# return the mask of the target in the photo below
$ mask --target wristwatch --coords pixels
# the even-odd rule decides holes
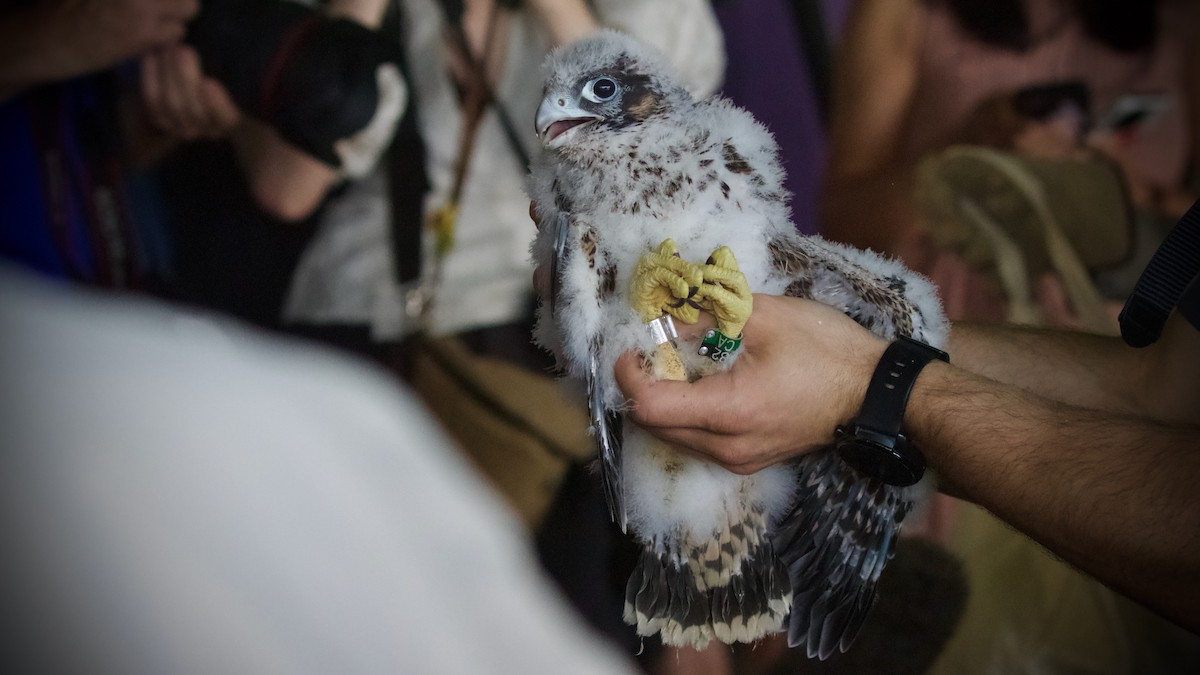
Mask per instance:
[[[919,450],[911,445],[902,431],[903,418],[909,396],[916,379],[923,367],[935,359],[948,362],[948,355],[939,349],[907,337],[899,337],[888,346],[874,372],[859,413],[848,425],[839,425],[836,430],[836,448],[842,460],[860,472],[890,485],[905,486],[915,484],[922,477],[925,467],[924,459]]]

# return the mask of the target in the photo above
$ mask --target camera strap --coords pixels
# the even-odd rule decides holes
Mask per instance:
[[[425,329],[436,295],[441,273],[441,263],[453,248],[459,206],[481,122],[489,107],[494,111],[508,140],[524,170],[528,170],[530,160],[519,140],[515,127],[489,81],[485,58],[494,52],[499,31],[500,13],[508,10],[493,4],[487,22],[487,32],[478,56],[472,48],[463,26],[462,11],[446,11],[446,44],[457,67],[448,67],[449,75],[457,86],[462,115],[458,149],[451,186],[445,202],[429,214],[426,224],[433,241],[432,251],[433,257],[427,284],[420,295],[420,325]],[[421,251],[429,251],[428,247],[422,246]]]
[[[485,59],[494,51],[499,30],[499,7],[493,5],[487,24],[487,32],[479,56],[474,53],[464,29],[461,15],[447,15],[447,44],[462,68],[450,68],[450,75],[459,87],[462,116],[462,129],[459,141],[459,152],[448,202],[455,210],[460,200],[480,124],[489,106],[493,109],[509,142],[525,170],[529,169],[530,160],[519,140],[515,127],[489,81]],[[438,250],[444,255],[453,245],[452,223],[449,231],[437,233],[445,240],[439,240]]]
[[[297,53],[326,19],[321,13],[312,13],[295,22],[282,35],[278,45],[264,69],[263,84],[259,95],[256,115],[265,120],[277,119],[282,99],[281,93],[286,74],[293,66]]]
[[[1145,347],[1157,341],[1168,317],[1178,302],[1183,291],[1200,273],[1200,199],[1187,212],[1169,234],[1146,267],[1119,316],[1121,334],[1126,343],[1134,347]]]

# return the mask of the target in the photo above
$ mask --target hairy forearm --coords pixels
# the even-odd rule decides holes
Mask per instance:
[[[1192,630],[1200,629],[1200,501],[1195,497],[1200,480],[1200,429],[1193,425],[1175,425],[1064,404],[942,364],[932,364],[919,378],[906,417],[909,432],[937,473],[942,490],[981,505],[1071,563]]]
[[[1135,355],[1118,338],[1065,330],[1007,325],[983,325],[956,323],[951,331],[949,350],[956,365],[974,373],[1027,390],[1048,398],[1079,406],[1101,410],[1143,413],[1140,398],[1129,384],[1134,379]]]
[[[1048,328],[956,323],[951,331],[949,350],[956,365],[974,373],[1027,390],[1051,399],[1098,410],[1133,414],[1144,417],[1185,422],[1196,421],[1200,403],[1200,333],[1175,314],[1168,320],[1159,341],[1140,350],[1126,346],[1119,337]]]

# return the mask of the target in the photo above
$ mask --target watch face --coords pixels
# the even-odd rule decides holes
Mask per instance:
[[[837,448],[842,459],[863,474],[891,485],[908,486],[919,481],[924,472],[924,459],[916,449],[909,447],[902,430],[905,407],[914,382],[924,366],[931,360],[948,360],[947,354],[910,337],[900,336],[888,346],[876,367],[868,386],[861,409],[847,428],[837,428]]]
[[[839,429],[839,440],[837,444],[837,450],[843,461],[864,475],[875,478],[885,483],[898,486],[907,486],[915,484],[923,475],[926,464],[917,449],[909,447],[902,437],[898,438],[895,447],[889,447],[866,438],[859,437]]]

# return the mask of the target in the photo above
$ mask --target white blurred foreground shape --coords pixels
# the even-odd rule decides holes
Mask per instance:
[[[629,673],[629,667],[592,637],[549,588],[506,508],[474,475],[411,397],[382,374],[330,352],[277,340],[219,320],[140,301],[42,285],[0,265],[0,520],[6,553],[0,557],[0,611],[4,617],[0,659],[13,672],[186,673]]]

